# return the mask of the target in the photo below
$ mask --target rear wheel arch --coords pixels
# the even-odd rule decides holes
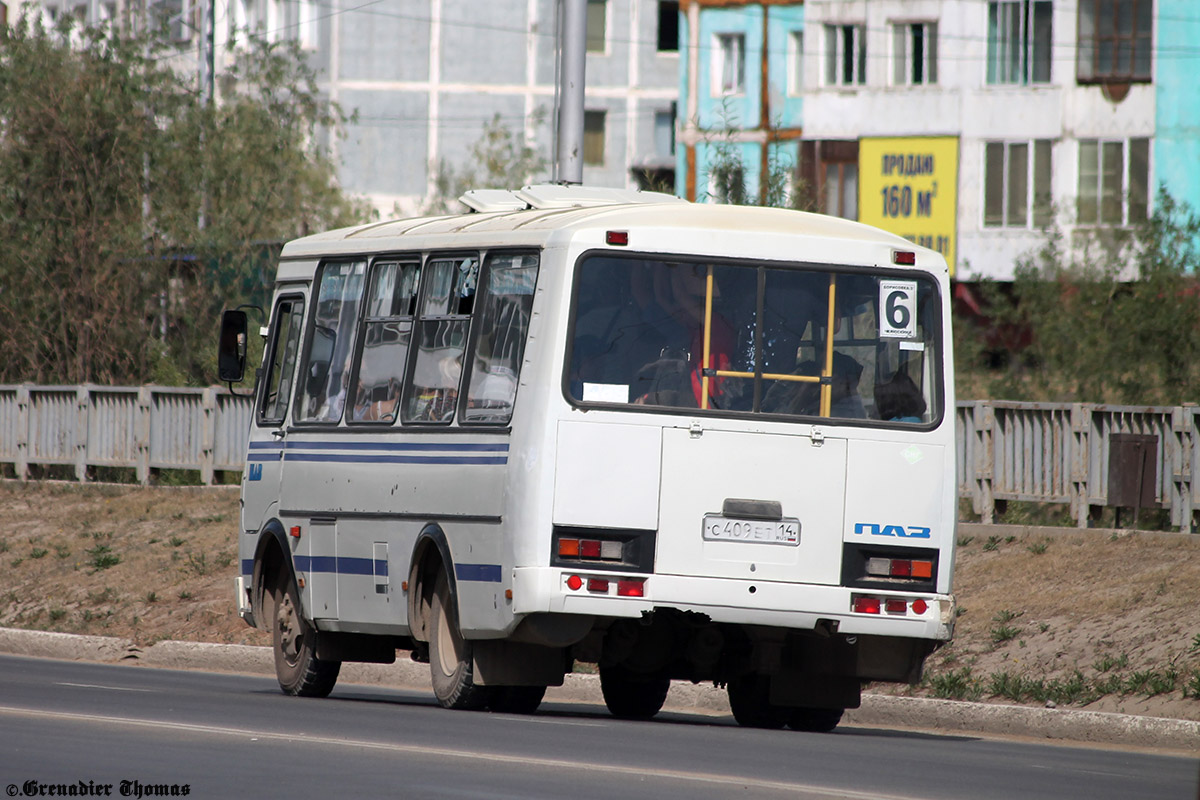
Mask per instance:
[[[415,541],[410,562],[408,581],[408,615],[412,639],[428,643],[430,634],[432,602],[439,575],[444,575],[450,601],[456,609],[458,605],[457,585],[453,560],[445,533],[438,525],[431,523],[423,528]]]

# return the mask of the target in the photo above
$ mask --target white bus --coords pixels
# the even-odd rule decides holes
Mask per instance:
[[[430,665],[433,690],[444,707],[530,713],[577,662],[596,664],[606,705],[617,717],[649,718],[660,710],[672,679],[726,685],[733,713],[742,725],[829,731],[869,681],[916,682],[928,655],[951,637],[957,608],[951,592],[956,522],[955,455],[948,270],[941,255],[864,224],[787,210],[692,204],[661,194],[562,186],[468,192],[469,214],[376,223],[302,238],[285,245],[280,260],[244,474],[237,603],[248,624],[272,631],[279,684],[287,694],[327,695],[343,661],[393,662],[399,649]],[[245,315],[227,312],[222,359],[224,379],[240,378],[244,365]]]

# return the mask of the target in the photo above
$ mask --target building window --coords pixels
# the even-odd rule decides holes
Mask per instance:
[[[717,57],[714,64],[715,72],[715,83],[719,90],[718,95],[740,94],[745,92],[745,69],[744,64],[745,38],[743,34],[719,34],[716,38],[717,45],[716,50]]]
[[[807,140],[800,143],[797,181],[795,187],[799,208],[854,220],[858,220],[858,163],[859,149],[857,141],[826,140]]]
[[[804,61],[803,56],[804,50],[803,31],[794,31],[789,34],[788,41],[789,45],[788,56],[789,61],[788,72],[788,88],[789,94],[796,95],[801,93],[804,86],[803,71]]]
[[[679,49],[679,4],[677,0],[670,2],[661,0],[658,4],[658,26],[657,51],[661,53],[677,53]]]
[[[896,85],[914,85],[935,84],[937,80],[937,23],[933,22],[893,24],[893,62],[894,66],[893,81]]]
[[[1125,141],[1081,140],[1079,144],[1079,188],[1077,202],[1077,220],[1079,224],[1133,224],[1148,217],[1149,157],[1149,139],[1137,138]]]
[[[826,83],[830,85],[865,85],[866,61],[866,50],[865,29],[864,25],[825,25],[826,46],[825,61],[825,71]]]
[[[164,33],[168,34],[172,42],[179,43],[190,41],[194,27],[194,10],[190,0],[163,0],[153,6],[159,24],[162,28]]]
[[[655,112],[655,126],[654,130],[655,144],[655,155],[661,158],[667,158],[675,156],[675,116],[674,103],[672,110]]]
[[[603,166],[605,159],[605,136],[606,112],[602,110],[596,111],[589,110],[584,112],[583,164],[589,166]]]
[[[606,52],[606,21],[607,0],[588,0],[587,5],[586,38],[586,52],[593,52],[602,53]]]
[[[987,142],[985,147],[984,194],[984,227],[1028,227],[1043,228],[1051,223],[1051,140],[1037,140],[1032,142]]]
[[[1052,9],[1051,0],[996,0],[989,3],[987,77],[988,84],[1015,84],[1048,83],[1051,78]]]
[[[1152,0],[1080,0],[1078,24],[1077,73],[1079,82],[1149,82],[1151,78],[1152,16]]]

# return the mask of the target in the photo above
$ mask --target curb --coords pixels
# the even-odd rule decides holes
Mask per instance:
[[[862,727],[880,727],[1028,737],[1071,742],[1190,751],[1200,751],[1200,722],[1067,709],[1056,709],[906,697],[864,693],[861,708],[846,711],[844,724]],[[163,641],[143,649],[126,639],[0,628],[0,654],[108,663],[138,664],[170,669],[195,669],[274,676],[272,651],[267,647],[174,641]],[[429,691],[428,667],[400,656],[395,664],[345,664],[339,678],[345,682]],[[710,685],[673,682],[664,708],[671,711],[723,716],[730,714],[726,692]],[[564,686],[547,689],[546,701],[603,704],[597,675],[573,673],[565,676]]]

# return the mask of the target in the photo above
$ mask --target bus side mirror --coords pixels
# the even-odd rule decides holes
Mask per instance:
[[[247,350],[248,319],[246,312],[240,310],[224,310],[222,317],[218,355],[218,374],[220,380],[231,384],[240,382],[244,379]]]

